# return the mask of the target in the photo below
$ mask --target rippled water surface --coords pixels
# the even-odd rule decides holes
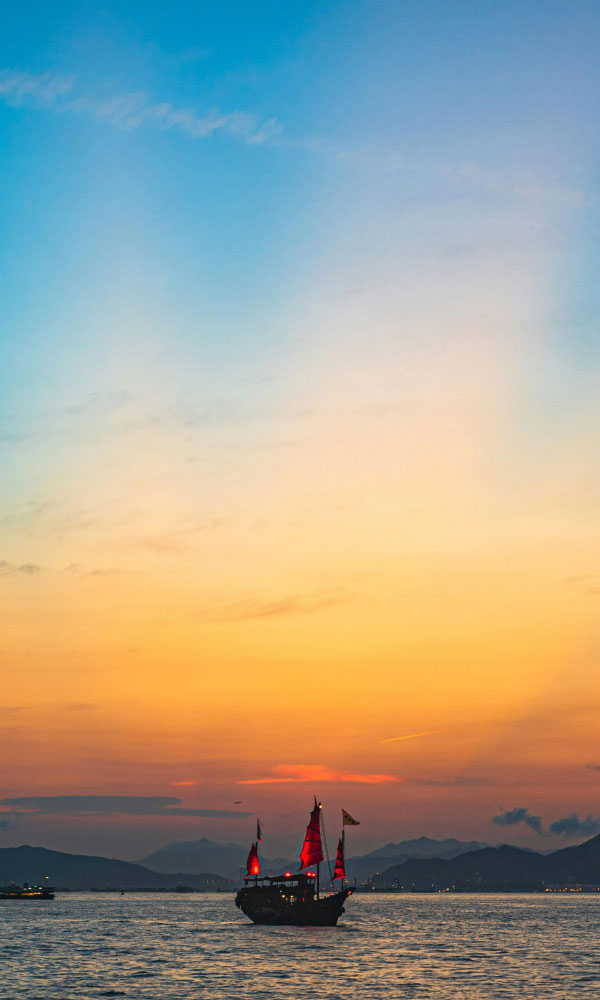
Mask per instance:
[[[347,902],[345,915],[337,928],[281,928],[253,926],[236,908],[230,895],[128,895],[64,894],[52,902],[0,902],[0,997],[15,1000],[121,997],[147,1000],[187,1000],[191,998],[275,998],[335,1000],[376,1000],[380,998],[420,998],[480,1000],[517,997],[526,1000],[600,1000],[600,898],[589,896],[501,896],[353,895]]]

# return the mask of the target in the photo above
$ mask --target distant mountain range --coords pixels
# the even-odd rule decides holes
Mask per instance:
[[[481,850],[491,845],[477,841],[463,842],[454,839],[436,840],[424,836],[416,839],[403,841],[396,844],[390,843],[366,855],[349,858],[346,866],[349,877],[361,882],[383,872],[387,869],[401,864],[412,858],[426,858],[433,857],[450,859],[464,853]]]
[[[367,855],[351,859],[347,866],[349,876],[380,889],[402,889],[406,891],[434,891],[453,888],[459,891],[524,891],[565,884],[600,884],[600,835],[580,845],[544,853],[503,845],[494,847],[477,842],[437,841],[426,838],[386,845]],[[145,864],[135,864],[115,859],[58,852],[30,846],[0,849],[0,875],[13,882],[42,882],[48,875],[52,886],[73,890],[108,889],[173,890],[178,884],[201,890],[230,890],[238,880],[247,855],[246,849],[236,844],[219,844],[203,838],[199,841],[170,844],[144,859]],[[265,859],[261,857],[263,872],[276,874],[296,868],[296,864],[285,859]],[[164,865],[162,872],[149,865]]]
[[[459,891],[523,891],[541,889],[550,885],[581,884],[600,884],[600,835],[580,845],[543,854],[506,845],[485,848],[461,854],[451,859],[435,858],[415,858],[387,869],[372,878],[373,884],[380,888],[398,888],[415,891],[434,891],[453,888]]]
[[[249,846],[243,847],[234,843],[222,843],[214,842],[204,837],[196,841],[183,841],[170,843],[140,860],[139,864],[159,872],[173,873],[184,871],[197,873],[206,872],[217,872],[228,879],[239,880],[241,870],[245,872]],[[265,873],[279,874],[293,863],[289,859],[279,858],[269,859],[264,857],[261,850],[260,854],[261,868]]]
[[[109,889],[174,889],[179,884],[202,890],[224,890],[232,887],[232,882],[218,874],[202,873],[158,873],[142,866],[114,859],[92,856],[67,854],[37,847],[23,846],[16,848],[0,848],[0,870],[2,881],[41,883],[49,875],[49,882],[56,887],[70,890]]]
[[[140,860],[140,864],[158,872],[216,872],[234,880],[239,878],[240,870],[244,870],[249,848],[233,843],[216,843],[204,837],[196,841],[173,842]],[[395,844],[391,843],[364,856],[349,858],[347,862],[348,876],[360,882],[385,869],[402,863],[410,858],[423,857],[438,857],[451,858],[461,853],[488,847],[488,844],[476,842],[462,842],[452,839],[439,841],[424,837]],[[277,874],[290,867],[294,870],[297,865],[296,859],[267,858],[259,851],[262,869],[267,874]]]

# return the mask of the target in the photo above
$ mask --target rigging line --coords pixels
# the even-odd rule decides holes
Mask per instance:
[[[279,857],[283,860],[293,860],[289,855],[294,855],[298,856],[300,852],[302,841],[299,842],[297,838],[291,847],[285,852],[279,854]],[[300,847],[298,846],[300,843]]]
[[[331,866],[329,851],[327,837],[325,823],[323,810],[321,808],[320,813],[321,827],[323,835],[323,840],[325,848],[325,856],[330,880],[331,882],[333,878],[333,874]]]

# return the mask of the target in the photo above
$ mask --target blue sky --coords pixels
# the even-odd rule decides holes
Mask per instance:
[[[90,316],[118,311],[122,296],[140,296],[160,314],[181,311],[184,330],[204,314],[225,338],[271,341],[282,310],[299,310],[321,285],[336,284],[340,270],[362,255],[375,270],[399,253],[458,251],[471,244],[540,240],[555,257],[560,288],[576,300],[591,293],[592,279],[571,276],[560,253],[588,247],[594,219],[598,140],[595,119],[597,12],[593,3],[430,3],[136,4],[25,4],[5,7],[1,64],[26,76],[4,90],[1,122],[5,157],[3,269],[8,317],[38,328],[40,316],[65,328],[84,310]],[[193,135],[212,118],[223,123],[208,135]]]

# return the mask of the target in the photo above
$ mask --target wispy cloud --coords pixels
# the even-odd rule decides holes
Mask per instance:
[[[346,603],[351,600],[352,594],[345,588],[339,587],[326,590],[321,590],[306,594],[289,595],[278,599],[262,601],[258,599],[249,599],[236,602],[216,612],[213,617],[219,620],[232,621],[241,621],[251,619],[270,619],[289,615],[308,614],[329,607]]]
[[[518,170],[506,168],[490,168],[475,162],[466,162],[455,168],[444,167],[441,172],[444,177],[453,182],[466,182],[494,195],[507,195],[524,200],[545,200],[563,203],[570,207],[580,207],[593,204],[595,197],[590,198],[580,189],[556,182],[543,181],[532,172],[524,169]]]
[[[279,764],[274,767],[272,775],[259,778],[242,780],[237,783],[247,785],[306,782],[343,782],[373,784],[381,784],[399,781],[396,776],[381,774],[355,773],[336,770],[323,765],[315,765],[299,764],[291,765]]]
[[[166,796],[123,796],[85,795],[65,795],[63,796],[37,796],[6,798],[0,800],[0,806],[10,807],[26,813],[42,815],[63,815],[84,816],[120,814],[127,815],[166,816],[190,816],[210,818],[248,818],[252,813],[218,809],[180,808],[181,798]]]
[[[597,198],[580,188],[557,181],[543,179],[531,170],[500,166],[489,166],[476,162],[449,163],[443,164],[427,159],[414,157],[394,150],[382,150],[366,145],[350,148],[333,143],[322,137],[315,136],[302,139],[287,138],[280,140],[286,144],[310,150],[330,160],[387,174],[398,172],[445,182],[459,191],[461,184],[494,198],[561,204],[571,208],[587,208],[596,203]]]
[[[34,563],[13,564],[5,560],[0,560],[0,577],[19,575],[29,577],[39,574],[41,571],[41,567]]]
[[[597,595],[600,594],[600,573],[593,573],[591,574],[585,574],[569,577],[564,580],[565,585],[569,587],[585,593]]]
[[[16,106],[26,103],[54,104],[71,91],[75,81],[75,77],[52,73],[34,74],[22,70],[2,69],[0,73],[0,98],[12,106]]]
[[[284,135],[283,126],[274,116],[260,121],[253,113],[238,110],[227,112],[217,109],[199,111],[193,107],[178,107],[169,102],[152,100],[143,89],[105,95],[78,92],[76,75],[52,73],[34,74],[24,70],[6,68],[0,71],[0,100],[11,106],[44,106],[56,112],[85,115],[124,131],[131,131],[145,125],[164,130],[180,131],[195,139],[205,138],[220,132],[236,136],[249,145],[275,144],[304,149],[331,160],[385,172],[403,172],[431,178],[457,187],[464,184],[495,197],[527,201],[535,200],[562,204],[572,208],[587,208],[597,200],[581,189],[560,182],[540,178],[534,172],[503,167],[491,167],[474,162],[441,165],[433,162],[413,160],[394,150],[385,151],[367,146],[345,148],[318,136],[292,137]],[[203,50],[190,49],[179,57],[190,62],[205,57]]]
[[[21,70],[4,69],[0,71],[0,99],[12,106],[45,105],[61,113],[82,114],[96,119],[123,131],[130,131],[148,123],[162,130],[178,130],[196,139],[207,137],[219,131],[237,136],[250,144],[261,144],[273,139],[281,132],[281,126],[274,117],[261,121],[252,114],[243,111],[223,112],[215,108],[202,113],[191,107],[177,107],[168,102],[154,102],[141,90],[106,96],[76,93],[76,77],[49,73],[37,75]]]
[[[467,777],[457,776],[443,779],[427,778],[411,778],[409,782],[428,787],[450,788],[459,787],[487,787],[492,786],[497,783],[487,778]]]
[[[493,817],[492,822],[499,826],[514,826],[522,823],[528,826],[539,834],[543,834],[541,817],[530,814],[526,808],[520,807],[515,807],[514,809],[500,813],[499,815]]]
[[[568,838],[573,837],[591,837],[600,833],[600,818],[590,815],[580,820],[577,813],[573,813],[554,822],[550,826],[550,832],[556,834],[561,835]]]

